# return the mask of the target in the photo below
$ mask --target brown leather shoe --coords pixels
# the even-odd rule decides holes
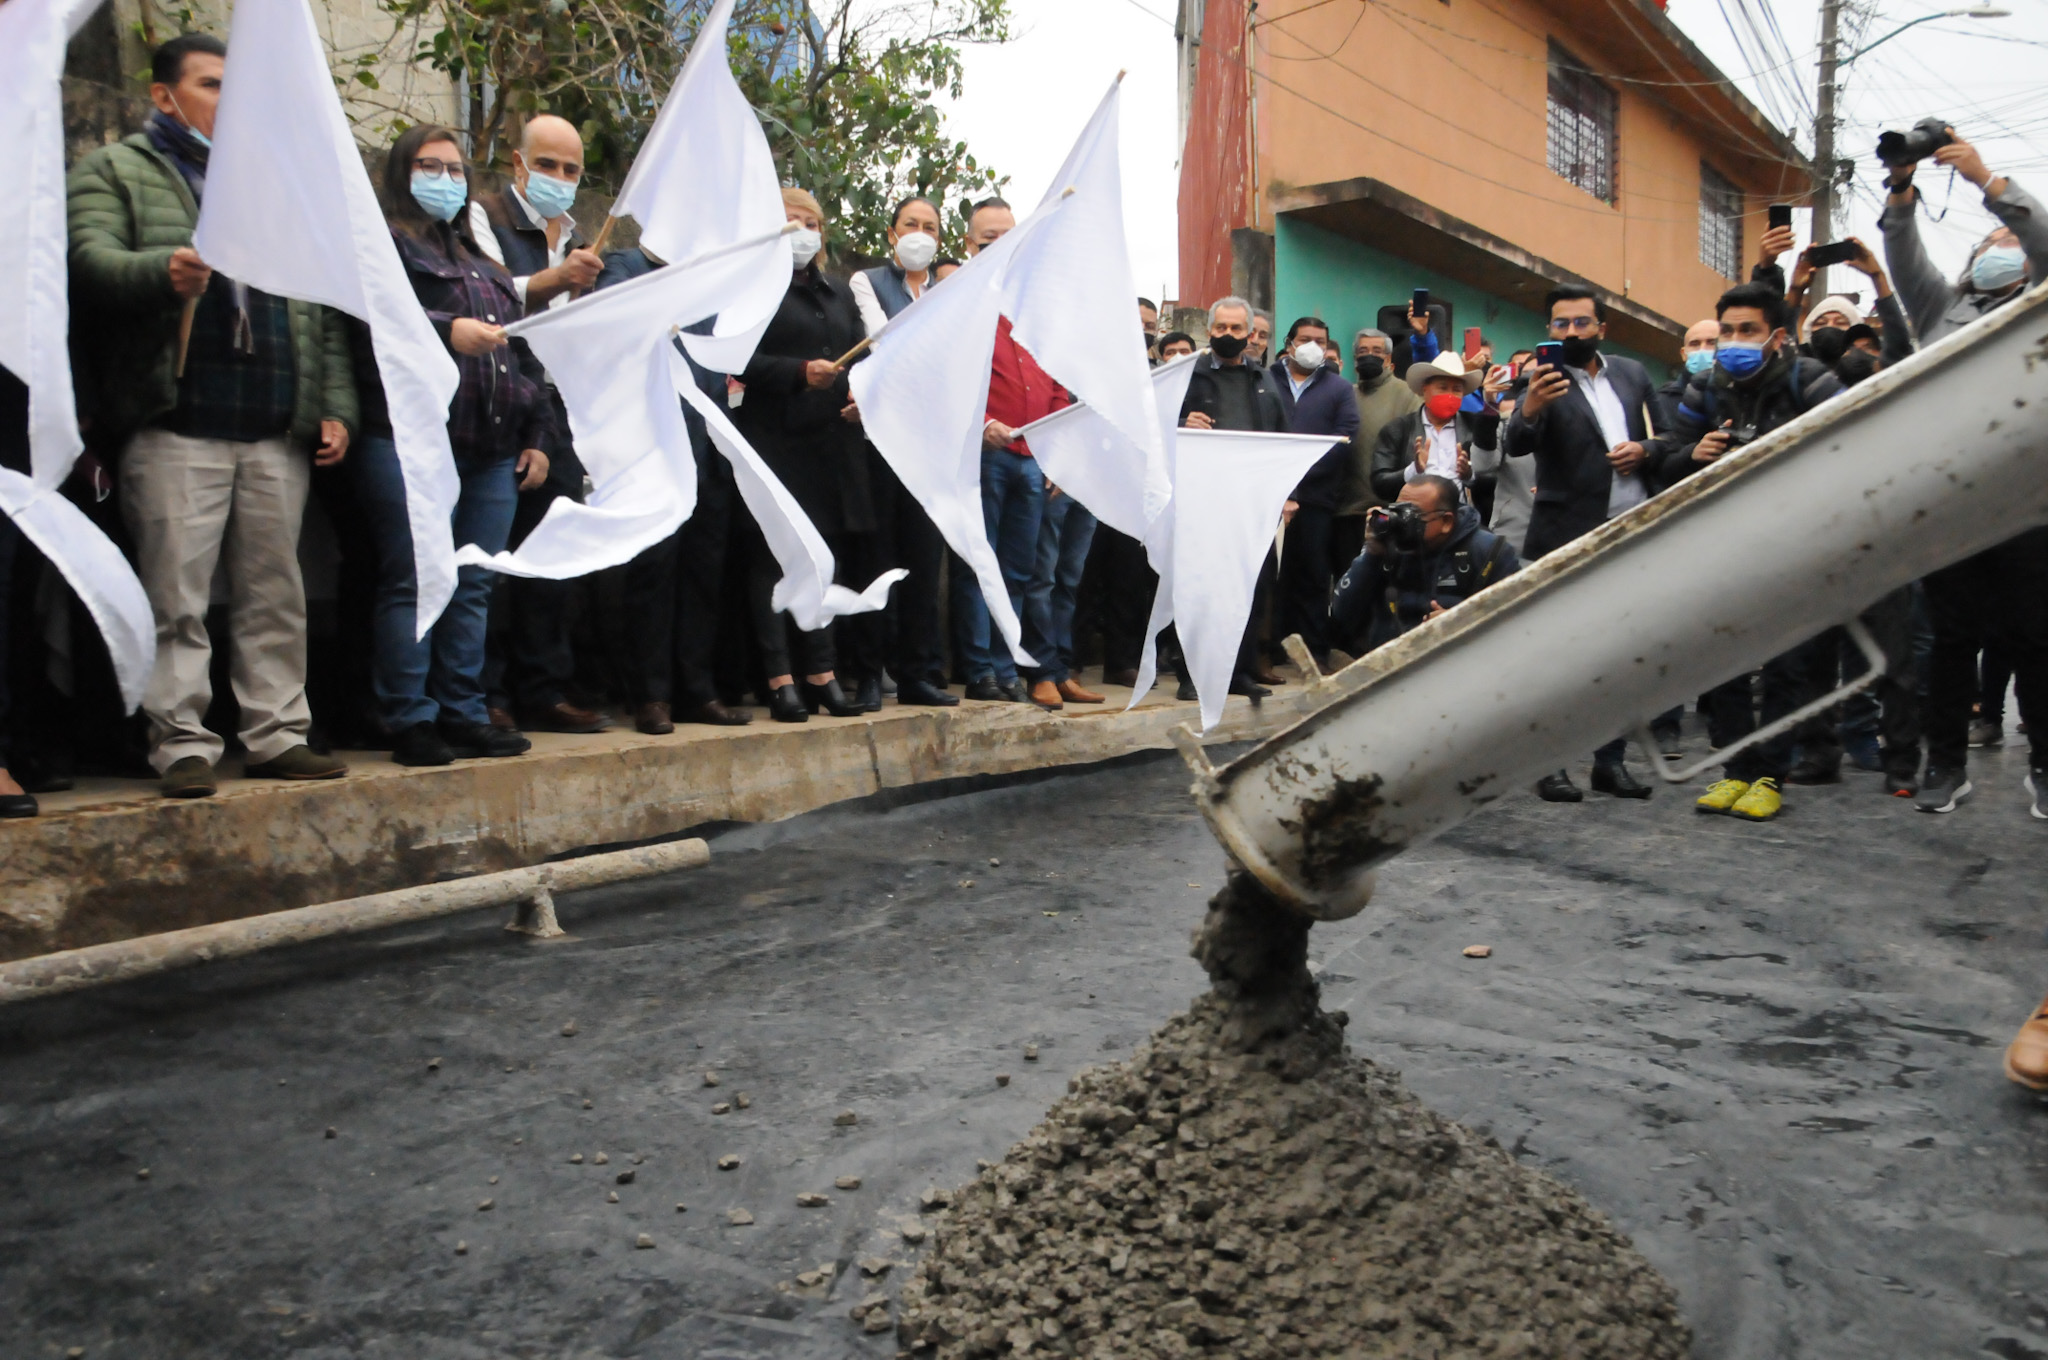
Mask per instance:
[[[2006,1051],[2004,1058],[2004,1073],[2010,1080],[2034,1092],[2048,1093],[2048,998],[2044,1000],[2031,1017],[2020,1029]]]
[[[519,732],[519,727],[514,717],[508,709],[500,707],[488,707],[487,712],[488,725],[498,730],[508,732]]]
[[[1271,687],[1283,686],[1286,682],[1285,678],[1280,675],[1268,664],[1253,672],[1253,678],[1259,685]]]
[[[663,735],[672,733],[674,729],[669,703],[665,701],[650,701],[639,706],[635,714],[636,731],[646,735]]]
[[[1128,668],[1105,672],[1104,677],[1104,683],[1111,685],[1129,688],[1135,686],[1138,675],[1137,668]]]
[[[1048,711],[1061,711],[1064,706],[1060,689],[1051,680],[1039,680],[1032,683],[1029,690],[1029,701]]]
[[[751,713],[732,710],[715,698],[676,714],[677,721],[701,724],[723,726],[742,726],[751,722]]]
[[[1069,678],[1058,683],[1057,688],[1058,693],[1066,702],[1081,704],[1097,704],[1106,702],[1106,696],[1089,690],[1080,685],[1076,680]]]
[[[610,724],[610,720],[603,714],[562,701],[527,716],[528,729],[575,734],[586,734],[604,731]]]

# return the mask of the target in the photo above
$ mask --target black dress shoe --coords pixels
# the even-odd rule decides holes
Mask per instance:
[[[1802,756],[1786,774],[1784,783],[1809,786],[1840,783],[1842,778],[1839,757],[1832,761],[1810,756]]]
[[[715,698],[684,709],[674,714],[675,721],[716,726],[736,726],[747,725],[751,720],[751,714],[735,711]]]
[[[997,682],[997,688],[1002,698],[1010,702],[1032,704],[1028,686],[1019,678],[1006,682]]]
[[[1567,772],[1560,770],[1554,774],[1543,777],[1535,786],[1538,796],[1545,801],[1557,803],[1577,803],[1583,801],[1583,793],[1572,782]]]
[[[807,681],[800,682],[803,701],[810,712],[815,713],[821,709],[833,716],[855,716],[865,710],[847,698],[836,677],[821,685],[813,684]]]
[[[36,817],[39,813],[39,805],[35,797],[28,793],[0,795],[0,819],[23,819]]]
[[[1227,691],[1231,694],[1249,696],[1255,703],[1270,695],[1272,691],[1249,674],[1241,672],[1234,676]]]
[[[1647,799],[1652,796],[1653,788],[1635,779],[1624,764],[1596,764],[1592,771],[1590,783],[1594,791],[1622,798]]]
[[[769,693],[767,704],[771,717],[777,722],[792,723],[807,722],[811,713],[793,682],[779,687]]]
[[[983,702],[1005,701],[1007,697],[992,677],[971,682],[966,687],[964,696],[968,699]]]
[[[883,694],[880,680],[875,677],[866,677],[859,682],[852,702],[854,707],[860,712],[879,712],[882,706]]]
[[[489,725],[444,718],[438,723],[438,732],[455,758],[500,758],[522,755],[531,749],[531,740],[517,732],[507,732]]]
[[[898,705],[957,706],[960,702],[959,697],[924,680],[913,680],[899,684],[897,699]]]
[[[1197,702],[1199,698],[1198,691],[1190,680],[1180,680],[1176,692],[1176,700],[1183,702]]]
[[[446,766],[456,758],[449,742],[443,738],[433,722],[421,722],[406,728],[393,737],[392,758],[397,764],[415,767]]]

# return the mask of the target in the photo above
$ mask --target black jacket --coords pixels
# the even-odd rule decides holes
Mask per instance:
[[[1502,436],[1505,456],[1534,455],[1536,491],[1523,555],[1535,559],[1594,529],[1606,521],[1614,474],[1607,457],[1611,445],[1603,434],[1588,397],[1578,383],[1531,420],[1524,412],[1527,382],[1519,379],[1513,393],[1518,406]],[[1656,398],[1653,385],[1641,364],[1624,356],[1601,355],[1602,365],[1623,409],[1630,440],[1647,441],[1644,409]]]
[[[1370,542],[1341,577],[1331,609],[1333,640],[1356,656],[1392,640],[1423,622],[1433,602],[1448,610],[1490,584],[1518,570],[1521,563],[1511,543],[1483,528],[1476,509],[1462,504],[1451,536],[1433,552],[1409,554],[1375,551]]]
[[[1181,412],[1182,424],[1191,412],[1199,411],[1210,417],[1218,429],[1246,429],[1259,432],[1284,433],[1290,429],[1280,397],[1273,391],[1269,374],[1251,362],[1233,366],[1219,366],[1213,355],[1205,354],[1195,361]],[[1230,383],[1243,383],[1249,387],[1249,404],[1254,416],[1250,425],[1226,423],[1222,413],[1227,409],[1223,386]]]
[[[1382,427],[1373,454],[1371,481],[1373,492],[1384,502],[1396,500],[1407,479],[1405,469],[1414,462],[1414,442],[1422,434],[1425,412],[1417,410],[1394,419]],[[1497,451],[1500,420],[1498,414],[1461,412],[1456,416],[1457,442],[1472,461],[1472,485],[1491,485],[1498,471],[1498,458],[1489,460],[1480,455]]]
[[[1303,477],[1290,497],[1301,505],[1336,511],[1340,501],[1351,454],[1351,441],[1358,431],[1360,419],[1355,390],[1336,370],[1327,367],[1317,370],[1298,397],[1294,393],[1284,359],[1269,369],[1269,383],[1281,405],[1287,428],[1292,433],[1333,435],[1332,447]]]
[[[1651,484],[1667,488],[1705,465],[1692,459],[1693,450],[1704,433],[1731,421],[1736,429],[1752,429],[1759,438],[1845,390],[1834,372],[1818,359],[1783,351],[1748,384],[1737,384],[1719,367],[1689,384],[1671,429],[1649,444],[1646,466],[1655,468]]]
[[[836,360],[866,334],[849,287],[811,265],[795,278],[741,378],[745,394],[732,419],[788,489],[821,533],[868,532],[876,527],[861,428],[839,415],[851,398],[844,372],[827,389],[810,389],[805,382],[805,365],[813,359]]]

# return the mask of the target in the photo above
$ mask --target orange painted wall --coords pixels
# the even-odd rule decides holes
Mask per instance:
[[[1564,17],[1527,0],[1381,0],[1368,4],[1332,4],[1309,0],[1265,0],[1257,22],[1256,211],[1262,227],[1272,228],[1274,190],[1360,177],[1372,177],[1681,322],[1711,314],[1711,302],[1731,282],[1698,261],[1700,160],[1751,192],[1743,233],[1743,277],[1763,226],[1764,198],[1725,154],[1734,136],[1719,125],[1693,126],[1630,85],[1618,83],[1618,203],[1606,204],[1551,171],[1546,162],[1547,34],[1596,71],[1604,69],[1591,35],[1573,33],[1573,25],[1599,23],[1607,11],[1603,0],[1572,4]]]

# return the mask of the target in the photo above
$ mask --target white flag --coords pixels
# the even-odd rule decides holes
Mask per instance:
[[[718,0],[701,25],[684,64],[634,162],[610,213],[637,219],[643,246],[663,262],[686,261],[741,240],[753,240],[781,228],[785,218],[778,177],[761,124],[733,78],[726,44],[733,0]],[[723,373],[742,372],[787,292],[791,259],[787,244],[778,239],[726,259],[721,267],[745,285],[733,293],[710,334],[681,337],[698,364]]]
[[[1012,321],[1014,336],[1046,372],[1129,441],[1142,456],[1146,520],[1157,514],[1169,495],[1164,447],[1147,385],[1149,371],[1144,342],[1135,318],[1136,297],[1125,233],[1118,146],[1121,75],[1105,95],[1046,192],[1043,204],[1073,193],[1064,210],[1020,249],[1008,272],[1004,312]]]
[[[0,469],[0,509],[59,570],[90,612],[105,639],[124,703],[137,706],[155,659],[155,629],[149,602],[130,564],[98,527],[58,492],[82,450],[70,366],[64,148],[60,81],[68,36],[97,6],[48,0],[9,0],[0,6],[0,144],[10,148],[18,172],[14,190],[0,199],[0,232],[12,245],[0,262],[0,363],[28,388],[31,473]]]
[[[423,638],[449,600],[456,576],[450,516],[460,491],[445,423],[459,380],[456,364],[430,324],[410,284],[347,122],[305,0],[237,0],[194,248],[212,268],[268,293],[334,307],[368,323],[405,483],[418,586],[417,631]]]
[[[859,593],[832,582],[837,563],[825,542],[797,501],[724,412],[695,385],[678,355],[675,389],[703,417],[713,442],[729,460],[741,496],[784,574],[771,595],[775,610],[788,610],[800,629],[821,629],[835,617],[880,610],[885,606],[889,589],[909,573],[899,568],[884,572]]]
[[[1093,407],[1077,406],[1050,415],[1022,430],[1050,479],[1106,523],[1141,540],[1160,581],[1145,634],[1131,707],[1149,692],[1156,672],[1155,638],[1168,623],[1176,623],[1180,646],[1200,700],[1203,732],[1219,723],[1261,567],[1289,493],[1330,446],[1330,437],[1179,429],[1179,414],[1197,359],[1191,355],[1151,371],[1151,411],[1166,457],[1169,497],[1159,513],[1142,522],[1137,518],[1146,502],[1145,454]]]
[[[673,374],[681,359],[672,342],[678,330],[715,315],[745,284],[731,273],[730,262],[759,249],[759,237],[725,246],[514,322],[506,331],[523,339],[552,377],[568,415],[575,446],[595,489],[585,504],[558,497],[516,550],[487,554],[474,544],[461,547],[456,560],[520,576],[565,579],[626,562],[674,533],[695,508],[697,472]],[[779,220],[765,239],[780,242],[784,226]]]
[[[866,435],[954,551],[972,568],[992,619],[1019,665],[1036,665],[1021,646],[1021,627],[988,537],[980,488],[982,441],[996,329],[1002,312],[1006,273],[1017,250],[1074,201],[1071,197],[1051,200],[939,285],[931,287],[876,335],[867,358],[850,369],[849,380]]]

